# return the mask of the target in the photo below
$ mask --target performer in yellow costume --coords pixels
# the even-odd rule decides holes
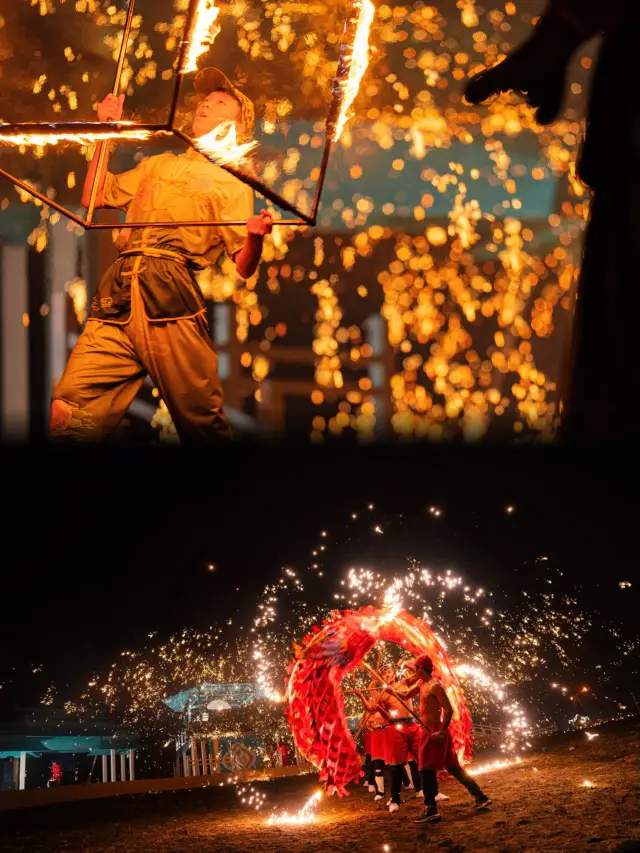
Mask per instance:
[[[261,256],[264,236],[271,232],[272,222],[269,212],[253,215],[253,190],[192,148],[181,154],[165,153],[145,159],[135,169],[117,175],[109,172],[106,157],[99,183],[96,207],[122,209],[128,222],[247,221],[247,226],[153,227],[123,230],[117,244],[120,254],[100,280],[85,327],[76,344],[53,396],[50,426],[51,437],[98,441],[113,435],[146,376],[150,375],[169,411],[182,443],[230,438],[230,430],[224,414],[222,388],[217,369],[217,356],[209,334],[205,303],[194,273],[211,265],[226,251],[242,278],[253,276]],[[216,68],[199,70],[193,83],[200,99],[193,118],[193,136],[201,137],[225,122],[235,122],[238,141],[250,140],[255,124],[253,103]],[[121,120],[124,96],[108,95],[98,107],[98,119],[103,122]],[[82,204],[88,206],[98,158],[97,152],[89,167],[83,190]]]

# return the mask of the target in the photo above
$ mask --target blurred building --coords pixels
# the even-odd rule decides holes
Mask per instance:
[[[282,740],[278,731],[266,732],[264,724],[258,732],[249,721],[249,714],[245,722],[242,714],[235,714],[230,725],[228,712],[241,712],[267,696],[253,683],[212,684],[202,683],[163,700],[170,709],[183,716],[184,726],[175,741],[176,752],[174,770],[175,776],[189,776],[210,775],[216,773],[240,773],[250,770],[270,769],[282,762],[276,750]],[[295,761],[298,765],[303,763],[296,754]]]
[[[0,723],[0,790],[20,790],[30,787],[44,787],[53,782],[57,784],[85,784],[95,782],[125,781],[135,779],[135,753],[140,744],[135,734],[109,717],[82,718],[66,714],[63,709],[39,708],[23,710],[20,716],[12,721]],[[51,773],[54,762],[58,767],[58,773]]]

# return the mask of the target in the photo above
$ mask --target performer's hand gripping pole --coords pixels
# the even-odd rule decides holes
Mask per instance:
[[[385,685],[386,689],[394,696],[407,711],[411,717],[415,719],[418,724],[428,731],[427,727],[419,717],[393,688],[393,686],[389,684],[377,673],[369,665],[363,661],[359,664],[376,679]]]
[[[372,713],[372,712],[367,709],[364,715],[354,738],[355,743],[366,726]],[[374,692],[379,688],[372,687],[361,690],[345,691],[345,693],[352,693],[359,694],[365,692]],[[378,652],[376,670],[379,671],[382,660],[382,649],[378,646]],[[379,677],[376,672],[376,678],[380,678]]]
[[[132,24],[135,5],[135,0],[128,0],[127,13],[113,86],[112,94],[117,97],[120,89],[121,79]],[[87,210],[86,220],[87,224],[92,222],[102,170],[107,152],[108,141],[99,142],[97,168],[91,190],[89,204]]]

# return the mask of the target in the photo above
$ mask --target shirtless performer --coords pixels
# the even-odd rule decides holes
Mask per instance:
[[[433,677],[433,664],[428,655],[421,655],[413,660],[411,665],[416,675],[406,680],[410,686],[401,690],[406,696],[420,695],[420,719],[426,728],[420,728],[419,765],[423,788],[425,809],[423,813],[415,822],[419,823],[434,822],[441,819],[436,803],[438,792],[437,771],[444,769],[467,789],[474,798],[474,809],[482,809],[490,805],[491,801],[472,778],[461,766],[454,750],[449,727],[453,712],[451,704],[446,692],[438,680]]]

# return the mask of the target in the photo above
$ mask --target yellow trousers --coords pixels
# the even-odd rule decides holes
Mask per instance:
[[[151,322],[147,319],[137,283],[133,281],[131,289],[131,317],[125,325],[89,319],[70,356],[65,370],[54,392],[51,411],[50,436],[55,438],[96,441],[106,439],[116,431],[147,375],[151,377],[168,409],[181,441],[190,443],[231,438],[231,432],[223,410],[223,394],[218,372],[218,358],[209,334],[206,319],[202,313],[192,317]]]

